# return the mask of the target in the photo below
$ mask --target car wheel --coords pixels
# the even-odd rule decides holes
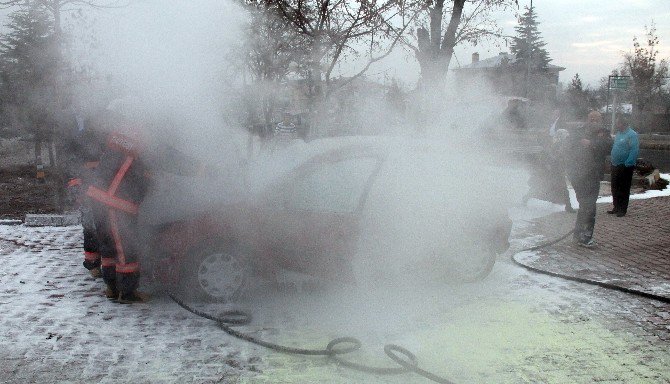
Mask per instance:
[[[218,302],[232,302],[242,294],[246,286],[251,270],[248,255],[236,243],[222,242],[205,243],[191,252],[182,265],[181,282],[182,292],[188,299]]]
[[[486,244],[479,243],[474,240],[468,244],[461,244],[456,252],[451,252],[447,262],[448,266],[447,278],[451,281],[465,283],[480,281],[489,275],[492,270],[496,260],[497,254],[494,249]]]

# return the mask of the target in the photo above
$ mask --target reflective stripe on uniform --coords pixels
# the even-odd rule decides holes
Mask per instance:
[[[129,201],[114,196],[108,192],[102,190],[98,188],[93,186],[89,186],[86,195],[97,201],[102,203],[107,206],[113,208],[132,214],[137,214],[138,210],[138,205]]]
[[[128,136],[117,133],[113,133],[109,138],[107,144],[108,147],[117,151],[122,152],[130,156],[135,156],[138,152],[138,140],[132,138]],[[139,128],[128,128],[129,131],[133,131],[137,132]]]
[[[70,187],[78,186],[82,184],[82,180],[79,178],[73,178],[68,181],[67,186]]]
[[[117,257],[120,264],[125,264],[126,259],[125,254],[121,240],[121,237],[118,228],[118,219],[116,215],[116,212],[111,209],[109,211],[109,218],[112,235],[117,253]]]
[[[119,169],[113,179],[109,187],[108,192],[110,195],[114,195],[116,192],[127,172],[134,161],[134,157],[130,156],[126,156],[124,162]]]
[[[104,268],[110,267],[114,267],[116,265],[116,261],[115,258],[111,257],[113,258],[101,258],[101,266]]]
[[[134,273],[139,272],[139,263],[137,262],[132,262],[134,263],[130,263],[124,264],[120,263],[116,265],[116,272],[119,273]]]
[[[99,253],[95,252],[89,252],[85,251],[84,253],[84,257],[85,261],[96,261],[99,257]]]

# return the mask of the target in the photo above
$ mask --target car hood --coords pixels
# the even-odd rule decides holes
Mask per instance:
[[[143,225],[157,226],[196,217],[228,205],[238,205],[248,200],[249,196],[244,185],[243,177],[236,175],[184,176],[167,173],[153,174],[151,185],[140,207],[138,219]]]

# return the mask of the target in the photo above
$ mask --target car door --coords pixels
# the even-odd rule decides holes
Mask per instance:
[[[338,278],[336,271],[348,268],[347,261],[359,231],[360,213],[364,207],[367,196],[383,161],[379,156],[342,153],[314,160],[299,168],[280,188],[274,209],[266,218],[265,235],[272,241],[275,255],[284,267],[334,278]]]

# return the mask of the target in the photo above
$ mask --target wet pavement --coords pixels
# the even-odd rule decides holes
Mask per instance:
[[[479,284],[437,285],[428,291],[396,286],[355,296],[349,293],[314,293],[268,292],[254,304],[254,323],[239,329],[268,340],[295,346],[322,348],[333,337],[352,335],[362,340],[363,349],[351,355],[351,360],[383,366],[393,366],[381,351],[384,344],[397,342],[416,354],[421,367],[458,383],[670,383],[670,304],[595,286],[537,274],[514,265],[510,258],[514,253],[569,231],[574,215],[542,211],[539,220],[517,211],[511,251],[500,256],[491,275]],[[102,283],[89,277],[81,266],[81,229],[0,225],[0,381],[9,383],[100,382],[191,383],[429,383],[416,375],[378,376],[348,370],[325,358],[282,355],[229,337],[212,322],[186,312],[160,294],[148,304],[125,306],[109,302],[102,295]],[[573,247],[567,242],[534,254],[522,254],[524,262],[615,282],[665,295],[668,275],[667,197],[632,202],[628,216],[617,219],[600,212],[608,206],[600,205],[596,238],[601,247],[591,250]],[[201,309],[216,313],[225,307],[205,304]]]
[[[599,204],[595,232],[596,247],[589,249],[577,246],[568,239],[541,252],[541,257],[535,259],[532,265],[579,277],[583,277],[661,296],[670,300],[670,197],[631,201],[628,213],[623,217],[606,214],[605,210],[612,209],[609,204]],[[549,238],[561,232],[561,228],[566,232],[574,226],[575,214],[557,213],[538,220],[537,232]]]
[[[598,204],[595,232],[596,247],[587,249],[574,244],[569,237],[563,241],[544,249],[530,253],[517,255],[516,259],[523,264],[546,271],[619,287],[659,298],[658,304],[640,312],[640,320],[649,323],[645,325],[661,339],[670,342],[670,273],[670,196],[631,201],[626,217],[619,217],[605,213],[611,208],[611,204]],[[531,231],[549,240],[569,231],[573,228],[576,215],[560,212],[538,219],[534,224]]]

